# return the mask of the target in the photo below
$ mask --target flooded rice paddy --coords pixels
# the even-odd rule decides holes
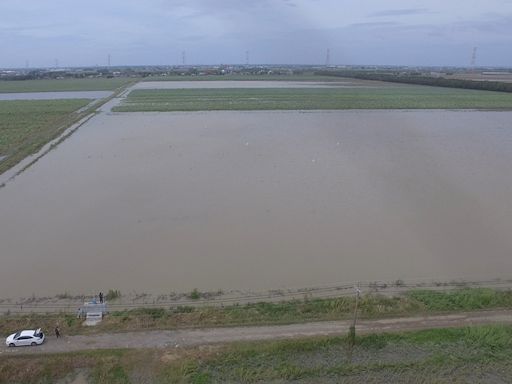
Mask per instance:
[[[2,296],[47,295],[114,289],[163,293],[174,291],[229,289],[264,289],[307,286],[344,281],[431,278],[481,278],[509,276],[512,269],[512,171],[511,112],[409,111],[313,112],[231,112],[99,114],[47,155],[0,190],[0,291]]]
[[[340,79],[336,79],[336,81],[268,81],[207,81],[154,81],[140,82],[131,87],[131,89],[224,89],[228,88],[235,89],[260,88],[266,89],[271,88],[330,88],[334,87],[349,88],[372,88],[376,87],[380,88],[387,87],[404,87],[400,84],[392,84],[373,81],[352,79],[348,80]]]

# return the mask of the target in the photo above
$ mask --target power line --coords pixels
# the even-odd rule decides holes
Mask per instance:
[[[472,53],[471,55],[470,66],[471,70],[474,70],[476,63],[477,55],[477,51],[478,47],[473,47]]]

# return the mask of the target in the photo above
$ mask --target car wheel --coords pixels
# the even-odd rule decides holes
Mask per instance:
[[[35,346],[38,344],[36,342],[32,342],[31,345],[31,346]]]
[[[10,347],[15,347],[15,344],[14,343],[10,343],[9,346]]]

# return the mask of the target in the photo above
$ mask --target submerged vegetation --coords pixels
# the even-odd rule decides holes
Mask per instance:
[[[113,109],[119,112],[148,111],[197,111],[220,110],[327,110],[350,109],[512,109],[512,94],[484,91],[454,89],[434,87],[390,85],[346,88],[333,85],[325,88],[273,88],[255,89],[251,88],[239,89],[193,89],[133,90],[121,105]]]
[[[204,346],[186,349],[178,348],[155,350],[101,350],[50,355],[5,356],[0,362],[0,383],[37,383],[71,379],[79,374],[93,384],[114,383],[253,383],[257,382],[302,383],[316,382],[329,383],[379,383],[384,382],[405,383],[500,382],[509,382],[512,378],[512,326],[494,325],[453,329],[439,329],[402,333],[372,334],[357,337],[355,348],[350,352],[346,337],[322,337],[264,342],[238,343],[225,346]]]

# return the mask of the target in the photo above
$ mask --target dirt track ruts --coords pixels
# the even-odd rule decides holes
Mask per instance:
[[[65,336],[58,340],[53,336],[49,336],[43,346],[10,348],[4,345],[0,350],[0,355],[33,353],[37,354],[66,352],[95,349],[128,348],[170,348],[189,347],[201,345],[242,341],[273,340],[280,339],[317,336],[347,334],[351,321],[339,321],[316,322],[286,325],[258,326],[200,329],[158,330],[88,335]],[[495,310],[437,315],[358,321],[357,328],[357,333],[388,332],[397,332],[401,331],[489,324],[512,324],[512,310]]]

